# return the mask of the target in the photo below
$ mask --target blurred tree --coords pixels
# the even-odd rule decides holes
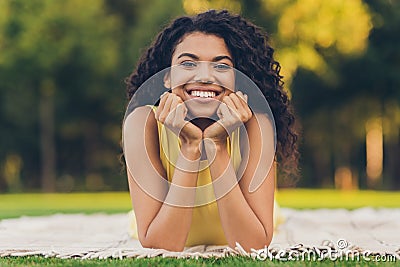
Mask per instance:
[[[225,0],[182,0],[184,9],[187,14],[192,15],[199,13],[204,12],[210,9],[222,10],[223,9],[229,10],[231,12],[236,13],[240,13],[241,9],[241,1],[237,0],[229,0],[231,1]]]
[[[384,155],[378,157],[378,152],[374,152],[375,166],[379,166],[376,173],[380,177],[381,167],[386,178],[384,187],[389,188],[395,186],[389,180],[399,176],[398,164],[394,163],[399,154],[399,125],[398,102],[400,89],[398,72],[399,68],[399,1],[381,0],[338,0],[331,1],[315,0],[246,0],[240,1],[197,0],[183,1],[185,10],[190,14],[212,8],[218,9],[225,8],[234,12],[239,12],[267,30],[272,37],[273,44],[276,49],[276,57],[282,65],[282,73],[285,77],[286,89],[293,94],[293,101],[303,127],[302,146],[302,165],[303,175],[302,186],[344,186],[350,188],[373,186],[367,183],[367,144],[368,126],[370,121],[381,121],[381,135],[385,135],[382,150]],[[379,148],[379,136],[375,143],[375,148]]]
[[[119,174],[117,155],[119,151],[120,129],[126,103],[123,81],[133,69],[135,62],[160,29],[174,17],[184,13],[191,14],[212,8],[225,9],[241,14],[267,30],[276,49],[276,56],[282,65],[286,83],[303,127],[302,156],[303,186],[333,186],[337,180],[345,181],[349,178],[361,187],[366,187],[366,135],[368,122],[381,121],[384,146],[383,170],[384,186],[400,188],[400,165],[397,158],[400,153],[400,80],[399,76],[400,2],[391,0],[296,0],[137,0],[115,1],[110,0],[66,1],[36,0],[2,0],[0,4],[0,138],[0,191],[39,187],[46,191],[78,189],[102,190],[111,189],[126,189],[126,178]]]
[[[56,151],[56,143],[59,138],[69,141],[82,134],[86,136],[85,145],[89,148],[99,139],[94,124],[101,122],[104,118],[95,117],[95,113],[103,115],[102,109],[107,110],[107,105],[98,105],[108,97],[115,98],[107,87],[107,76],[116,67],[118,60],[118,44],[113,36],[120,24],[118,17],[105,14],[102,1],[24,1],[0,1],[0,16],[1,50],[6,51],[0,54],[1,95],[2,121],[5,125],[2,135],[2,162],[8,153],[13,151],[22,157],[24,168],[25,185],[36,184],[38,171],[41,173],[41,186],[44,191],[54,191],[56,186],[56,160],[60,162],[61,168],[65,167],[64,160],[71,162],[71,158],[77,155],[77,152],[67,155],[63,152],[64,144],[60,144],[60,149]],[[97,154],[90,150],[94,158]],[[79,161],[76,166],[83,166]]]
[[[327,53],[351,56],[363,54],[367,46],[368,35],[372,26],[371,19],[367,6],[360,0],[335,0],[331,1],[317,0],[263,0],[264,8],[267,13],[276,18],[277,21],[275,42],[277,47],[277,57],[283,66],[282,70],[287,84],[289,86],[292,78],[296,71],[299,67],[304,68],[313,72],[320,76],[333,82],[336,78],[329,65],[326,61],[324,57]]]
[[[363,188],[370,187],[392,189],[400,188],[398,178],[400,173],[398,161],[400,137],[399,133],[400,125],[399,114],[400,92],[400,79],[397,74],[400,69],[400,58],[398,48],[400,44],[400,30],[399,26],[400,2],[389,1],[366,1],[370,11],[373,25],[364,54],[353,55],[333,53],[330,49],[320,50],[324,60],[334,74],[335,80],[327,79],[317,73],[302,68],[296,74],[292,88],[294,102],[304,125],[303,168],[305,175],[304,185],[317,185],[324,184],[333,185],[336,170],[346,167],[350,172],[355,184],[359,184]],[[382,157],[378,157],[379,151],[374,151],[377,166],[383,165],[383,173],[377,173],[378,177],[382,181],[375,184],[368,182],[370,178],[366,169],[368,164],[366,151],[369,121],[378,119],[380,120],[381,136],[376,137],[375,147],[379,144],[379,140],[383,134]],[[352,36],[346,36],[349,40],[353,41]]]
[[[126,189],[126,178],[121,174],[118,159],[122,120],[126,103],[125,97],[124,80],[129,74],[144,47],[148,45],[162,25],[168,22],[172,17],[183,13],[181,0],[135,0],[121,1],[99,0],[80,1],[76,0],[67,1],[35,0],[31,1],[13,0],[0,1],[0,49],[6,53],[0,53],[0,120],[2,127],[0,137],[0,190],[11,189],[9,181],[16,181],[16,177],[20,177],[25,189],[41,187],[45,191],[81,189],[97,190]]]

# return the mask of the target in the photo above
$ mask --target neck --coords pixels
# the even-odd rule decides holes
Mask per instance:
[[[215,120],[208,118],[196,118],[190,121],[198,127],[203,131],[208,127],[215,122]]]

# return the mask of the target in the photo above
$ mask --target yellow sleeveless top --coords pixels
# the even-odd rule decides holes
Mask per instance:
[[[201,194],[197,190],[195,204],[208,203],[203,205],[197,205],[193,208],[192,223],[185,246],[206,245],[227,245],[227,243],[220,220],[218,208],[213,189],[210,171],[206,160],[200,162],[200,170],[198,175],[197,188],[202,187]],[[160,153],[160,158],[167,175],[168,181],[171,182],[174,172],[174,166],[179,155],[180,149],[180,141],[177,135],[164,126],[163,124],[157,121],[159,137]],[[232,140],[227,139],[227,149],[231,159],[235,171],[237,171],[241,161],[241,157],[239,143],[239,128],[231,134]],[[135,216],[133,210],[130,215],[130,233],[133,238],[138,238]],[[276,213],[278,207],[275,205],[274,213]],[[151,106],[155,112],[157,106]],[[275,219],[275,227],[276,225],[276,217]],[[210,185],[205,187],[203,185]]]
[[[188,237],[186,242],[186,246],[205,245],[226,245],[227,243],[220,220],[217,203],[215,200],[214,192],[212,186],[201,189],[201,193],[197,190],[195,199],[196,207],[193,208],[193,213],[192,222]],[[180,153],[180,140],[175,134],[159,122],[157,122],[158,127],[160,150],[160,158],[167,175],[168,181],[171,182],[175,168],[174,166]],[[228,138],[227,146],[228,152],[230,155],[235,170],[237,170],[241,161],[239,142],[239,129],[232,134],[232,143]],[[211,185],[212,181],[210,171],[208,167],[202,168],[202,166],[207,166],[207,161],[201,161],[197,184],[198,188],[205,185]],[[196,206],[203,203],[210,203],[204,205]]]

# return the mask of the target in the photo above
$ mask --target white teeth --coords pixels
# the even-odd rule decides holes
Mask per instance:
[[[211,96],[211,98],[216,96],[216,93],[212,91],[198,91],[194,90],[189,93],[193,96],[205,98],[210,98]]]

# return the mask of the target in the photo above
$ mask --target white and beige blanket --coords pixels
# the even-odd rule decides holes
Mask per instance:
[[[128,233],[129,220],[127,214],[93,214],[89,215],[81,214],[58,214],[47,216],[6,219],[0,221],[0,256],[13,256],[42,255],[48,257],[71,258],[98,258],[151,257],[155,256],[172,257],[223,257],[233,255],[245,255],[261,259],[281,259],[298,257],[304,254],[323,258],[338,257],[345,255],[365,255],[369,256],[378,255],[400,261],[400,209],[383,209],[363,208],[354,210],[334,209],[299,210],[280,208],[285,220],[276,231],[271,245],[263,250],[255,250],[251,253],[246,253],[238,243],[235,249],[222,246],[204,246],[188,247],[182,252],[172,252],[160,249],[153,249],[143,248],[138,241],[131,238]]]

